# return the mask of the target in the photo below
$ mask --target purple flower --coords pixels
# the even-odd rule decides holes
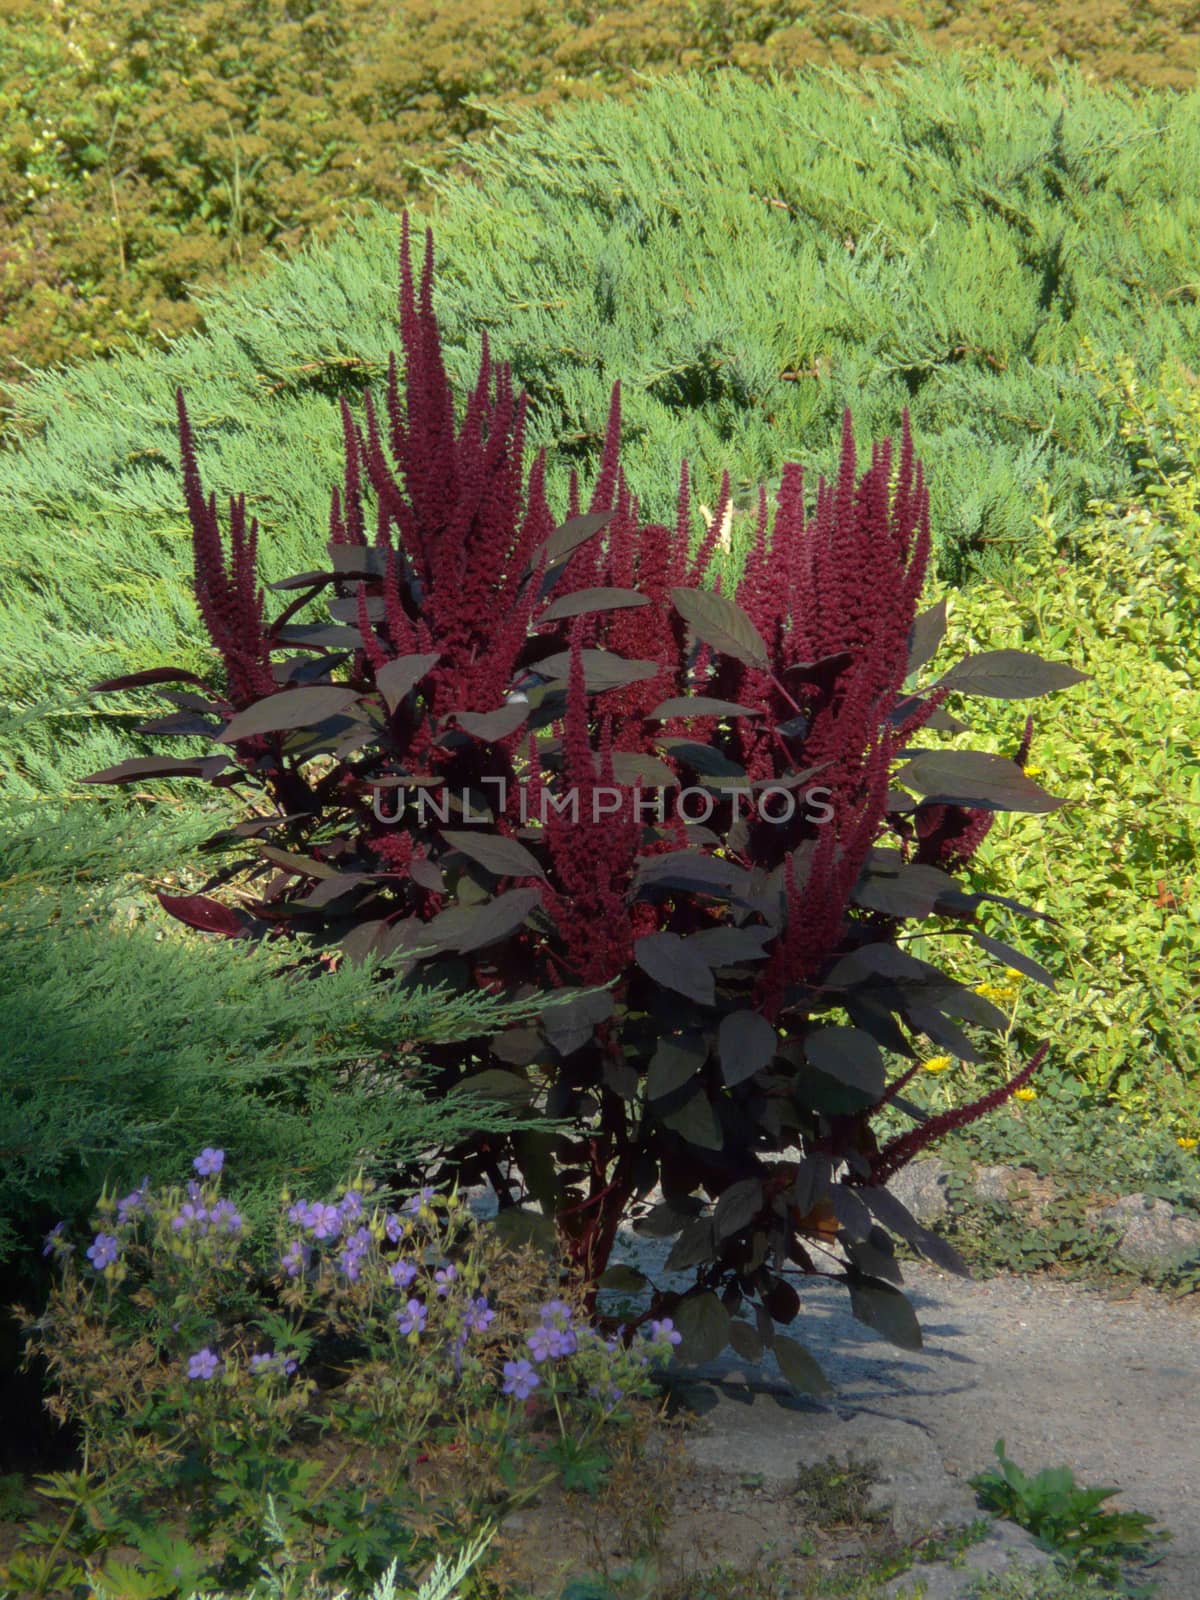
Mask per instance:
[[[281,1371],[285,1375],[290,1375],[296,1371],[298,1366],[297,1360],[282,1353],[264,1352],[250,1357],[250,1369],[257,1373],[277,1373]]]
[[[542,1305],[539,1310],[539,1318],[545,1326],[557,1321],[561,1327],[571,1324],[573,1314],[571,1307],[561,1299],[554,1299]]]
[[[187,1377],[194,1380],[207,1380],[213,1377],[220,1364],[218,1357],[208,1347],[204,1348],[190,1357],[187,1370]]]
[[[369,1249],[371,1242],[370,1230],[360,1226],[346,1241],[339,1263],[343,1273],[351,1281],[358,1281],[362,1261]]]
[[[611,1413],[623,1396],[623,1391],[618,1387],[610,1382],[606,1390],[596,1385],[589,1386],[588,1393],[591,1397],[602,1401],[606,1414]]]
[[[193,1161],[193,1168],[201,1176],[207,1176],[219,1174],[222,1169],[224,1158],[224,1150],[207,1147]]]
[[[391,1282],[397,1289],[407,1289],[417,1277],[417,1267],[408,1261],[399,1261],[392,1264],[390,1271]]]
[[[682,1343],[682,1335],[674,1326],[672,1319],[666,1318],[659,1320],[651,1320],[647,1330],[647,1336],[652,1343],[664,1343],[675,1347]]]
[[[75,1248],[65,1240],[66,1219],[58,1222],[45,1237],[43,1251],[43,1256],[48,1256],[54,1253],[67,1254]]]
[[[433,1187],[427,1186],[420,1189],[418,1193],[408,1200],[402,1209],[404,1215],[411,1216],[416,1216],[424,1206],[428,1206],[435,1196],[436,1191]]]
[[[149,1183],[149,1177],[144,1177],[140,1186],[123,1198],[118,1201],[118,1211],[117,1220],[119,1225],[126,1224],[145,1209]]]
[[[93,1242],[86,1253],[96,1272],[101,1272],[109,1265],[115,1262],[118,1256],[118,1239],[113,1235],[101,1232],[96,1234]]]
[[[172,1227],[177,1233],[186,1230],[206,1233],[208,1229],[209,1213],[205,1207],[196,1205],[190,1200],[181,1205],[180,1211],[172,1220]]]
[[[456,1267],[451,1264],[444,1268],[437,1269],[434,1275],[438,1297],[444,1297],[449,1294],[451,1286],[458,1276]]]
[[[291,1223],[307,1227],[310,1208],[308,1199],[302,1199],[293,1204],[287,1213],[288,1219]]]
[[[214,1226],[220,1226],[226,1233],[235,1234],[241,1232],[244,1224],[243,1219],[232,1202],[226,1199],[222,1199],[216,1203],[209,1213],[209,1217]]]
[[[544,1330],[548,1337],[549,1352],[552,1357],[568,1356],[575,1353],[578,1347],[577,1337],[572,1329],[562,1329],[551,1327]]]
[[[552,1354],[551,1343],[551,1331],[544,1327],[538,1327],[528,1336],[526,1341],[534,1361],[539,1363],[550,1358]]]
[[[403,1221],[395,1212],[387,1212],[385,1219],[385,1230],[388,1240],[394,1243],[398,1243],[403,1233]]]
[[[468,1302],[465,1315],[465,1331],[482,1334],[486,1332],[491,1323],[495,1320],[496,1313],[488,1304],[486,1297],[480,1296],[472,1299]]]
[[[295,1278],[310,1265],[311,1258],[311,1250],[302,1240],[293,1240],[281,1260],[281,1264],[287,1276]]]
[[[523,1360],[509,1361],[504,1364],[504,1381],[501,1392],[521,1400],[525,1400],[540,1383],[539,1377],[528,1361]]]
[[[350,1222],[358,1221],[363,1216],[363,1205],[361,1192],[356,1190],[348,1190],[337,1205],[343,1221]]]
[[[323,1240],[336,1237],[341,1229],[341,1218],[335,1206],[315,1203],[309,1210],[306,1224],[316,1239]]]
[[[425,1330],[427,1319],[427,1311],[422,1301],[414,1298],[409,1300],[405,1311],[398,1310],[395,1314],[399,1332],[404,1335],[415,1333],[419,1334]]]

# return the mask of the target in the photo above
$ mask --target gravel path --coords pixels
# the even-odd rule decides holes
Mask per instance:
[[[867,1411],[917,1425],[932,1439],[949,1474],[963,1480],[993,1462],[993,1442],[1003,1436],[1010,1456],[1026,1470],[1068,1464],[1080,1483],[1119,1485],[1124,1494],[1116,1503],[1153,1514],[1175,1535],[1155,1573],[1161,1600],[1200,1600],[1200,1296],[1170,1303],[1146,1290],[1127,1300],[1114,1300],[1086,1288],[1043,1279],[961,1280],[925,1267],[905,1265],[906,1286],[922,1324],[926,1348],[916,1354],[892,1347],[850,1317],[846,1290],[817,1281],[802,1288],[802,1314],[787,1331],[810,1349],[838,1390],[831,1404],[844,1419]],[[659,1242],[625,1233],[619,1256],[655,1272],[665,1254]],[[741,1365],[729,1356],[716,1365],[727,1372]]]

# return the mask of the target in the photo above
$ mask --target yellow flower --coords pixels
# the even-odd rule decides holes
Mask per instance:
[[[1036,1089],[1025,1087],[1015,1091],[1015,1098],[1022,1101],[1027,1102],[1034,1100],[1037,1094]]]
[[[1036,765],[1031,765],[1023,768],[1023,772],[1025,776],[1032,779],[1041,775],[1044,769]]]
[[[1190,1151],[1195,1150],[1200,1143],[1200,1139],[1193,1137],[1179,1137],[1176,1142],[1179,1148],[1186,1151]]]
[[[948,1055],[938,1055],[930,1058],[922,1063],[922,1070],[932,1073],[940,1073],[952,1065],[952,1057]]]
[[[1021,972],[1014,968],[1007,966],[1004,970],[1005,977],[1014,982],[1019,982],[1025,976]]]
[[[1017,998],[1018,991],[1012,985],[995,985],[987,983],[976,986],[975,993],[986,999],[997,1003],[1011,1001]]]

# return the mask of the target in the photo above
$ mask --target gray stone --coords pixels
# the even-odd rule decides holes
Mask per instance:
[[[684,1447],[697,1463],[741,1476],[762,1475],[764,1483],[790,1484],[802,1468],[819,1465],[832,1458],[836,1463],[869,1465],[877,1477],[869,1493],[870,1509],[887,1514],[897,1538],[906,1543],[936,1530],[968,1525],[978,1514],[974,1495],[946,1471],[935,1444],[923,1430],[907,1422],[859,1413],[845,1421],[831,1412],[785,1398],[783,1403],[766,1392],[740,1393],[736,1399],[719,1390],[716,1405],[688,1435]]]
[[[1038,1547],[1024,1529],[1005,1521],[995,1521],[983,1541],[971,1546],[957,1558],[961,1565],[921,1564],[889,1582],[881,1593],[890,1600],[897,1600],[923,1591],[924,1600],[963,1600],[972,1594],[980,1576],[996,1576],[1050,1566],[1053,1559]]]
[[[1087,1212],[1087,1221],[1094,1226],[1107,1225],[1119,1231],[1116,1253],[1121,1260],[1134,1267],[1168,1266],[1200,1250],[1200,1222],[1174,1210],[1166,1201],[1137,1193],[1121,1198],[1109,1205]]]
[[[950,1172],[939,1157],[934,1156],[916,1161],[901,1169],[888,1183],[887,1188],[910,1212],[922,1224],[927,1226],[943,1218],[950,1208],[946,1190]]]
[[[986,1202],[1007,1202],[1017,1179],[1017,1170],[1009,1165],[993,1165],[976,1168],[973,1190],[976,1200]]]

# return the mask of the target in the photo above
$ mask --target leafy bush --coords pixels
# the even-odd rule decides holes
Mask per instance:
[[[176,709],[158,731],[208,739],[212,754],[134,758],[89,780],[122,785],[190,775],[270,801],[228,844],[233,858],[214,883],[240,875],[240,899],[159,895],[162,905],[193,927],[239,939],[302,933],[328,961],[378,957],[385,972],[426,972],[493,992],[558,991],[542,1022],[434,1052],[444,1090],[467,1087],[569,1122],[572,1130],[468,1141],[449,1157],[456,1179],[492,1181],[506,1210],[531,1197],[556,1224],[573,1266],[594,1286],[631,1202],[663,1186],[646,1226],[679,1238],[670,1265],[702,1269],[694,1293],[656,1296],[645,1316],[677,1311],[693,1357],[769,1344],[799,1388],[824,1383],[805,1352],[773,1331],[799,1304],[788,1273],[811,1273],[839,1245],[856,1315],[903,1344],[920,1342],[882,1223],[937,1259],[956,1262],[881,1186],[928,1142],[999,1104],[1028,1080],[1042,1053],[994,1093],[877,1146],[869,1122],[916,1073],[914,1035],[976,1060],[981,1052],[963,1026],[1005,1027],[1000,1008],[901,947],[907,921],[936,923],[1044,981],[1044,969],[973,927],[978,907],[1012,900],[963,894],[955,879],[1000,808],[1051,812],[1059,803],[1001,756],[917,749],[951,690],[1022,699],[1077,681],[1076,671],[1010,650],[971,657],[923,690],[914,681],[939,641],[945,608],[916,614],[930,545],[927,496],[906,423],[899,455],[881,443],[860,477],[848,415],[837,482],[820,484],[809,519],[800,468],[786,467],[771,525],[765,489],[733,598],[701,587],[729,505],[728,478],[701,548],[691,553],[686,462],[673,527],[643,524],[619,467],[620,394],[614,389],[601,468],[586,514],[572,478],[569,521],[555,529],[544,494],[544,453],[522,474],[526,402],[485,350],[458,427],[432,305],[432,235],[417,288],[404,221],[400,308],[406,392],[393,359],[385,402],[367,399],[365,434],[343,402],[344,480],[331,499],[329,564],[275,584],[286,604],[270,621],[256,571],[258,530],[241,495],[230,502],[229,549],[201,480],[184,396],[177,398],[198,607],[226,670],[218,693],[182,669],[157,666],[98,686],[104,693],[153,687]],[[884,1050],[914,1061],[889,1085]],[[795,1143],[802,1160],[764,1160]]]
[[[149,1577],[163,1596],[213,1582],[244,1585],[257,1570],[262,1519],[272,1513],[300,1579],[376,1578],[397,1555],[408,1581],[437,1545],[439,1525],[466,1524],[523,1500],[550,1481],[595,1488],[605,1474],[604,1433],[634,1418],[628,1404],[649,1394],[648,1365],[668,1358],[676,1335],[665,1321],[630,1351],[586,1328],[576,1294],[560,1292],[557,1269],[536,1251],[512,1258],[490,1230],[480,1232],[464,1202],[423,1189],[397,1210],[386,1210],[359,1177],[330,1203],[284,1196],[273,1243],[250,1239],[239,1207],[220,1195],[224,1151],[209,1146],[192,1163],[198,1178],[157,1192],[144,1184],[121,1200],[102,1194],[84,1268],[62,1228],[49,1237],[61,1274],[42,1316],[25,1320],[30,1350],[46,1359],[53,1381],[52,1411],[81,1425],[85,1469],[43,1479],[42,1494],[72,1509],[61,1532],[37,1521],[25,1533],[29,1554],[14,1559],[9,1572],[32,1596],[60,1592],[87,1573],[125,1588]],[[134,1563],[116,1559],[119,1544],[140,1552]]]
[[[451,142],[488,126],[479,95],[495,106],[544,105],[637,91],[637,72],[736,66],[759,75],[814,58],[881,63],[908,53],[896,31],[849,16],[830,0],[803,9],[760,2],[675,5],[666,0],[547,9],[500,0],[480,4],[418,0],[399,8],[378,0],[331,0],[319,9],[262,0],[124,0],[102,8],[86,0],[3,0],[0,38],[0,209],[6,224],[0,323],[0,386],[18,382],[24,370],[127,346],[138,337],[176,334],[195,325],[202,310],[189,292],[278,249],[325,235],[368,197],[391,207],[420,190],[420,164],[446,168]],[[928,0],[894,0],[887,12],[946,42],[990,39],[1038,66],[1063,47],[1100,73],[1183,87],[1195,80],[1179,0],[1151,0],[1134,39],[1117,4],[1087,5],[1086,24],[1074,15],[1079,0],[1042,7],[981,7],[956,17]]]
[[[1194,385],[1145,393],[1128,367],[1111,381],[1146,488],[1132,505],[1096,505],[1086,527],[1067,533],[1043,505],[1039,545],[1020,556],[1010,578],[994,578],[952,598],[947,643],[954,651],[1020,645],[1053,654],[1066,650],[1093,674],[1074,701],[1071,717],[1039,721],[1031,761],[1072,802],[1036,832],[1021,817],[1000,818],[972,866],[973,885],[981,890],[1004,886],[1058,921],[1030,928],[1029,950],[1044,959],[1059,950],[1063,964],[1058,991],[1046,997],[1024,988],[1010,1036],[1016,1053],[1053,1025],[1058,1041],[1055,1068],[1142,1117],[1167,1118],[1182,1139],[1200,1135],[1200,1019],[1194,975],[1200,958],[1200,909],[1195,874],[1200,845],[1200,717],[1196,692],[1200,677],[1200,513],[1200,397]],[[1070,873],[1052,868],[1056,859],[1075,863]]]
[[[215,1138],[235,1152],[256,1209],[297,1171],[324,1185],[359,1160],[391,1170],[485,1122],[500,1127],[513,1118],[494,1102],[456,1103],[426,1097],[427,1045],[525,1021],[542,1007],[418,983],[382,988],[365,969],[343,969],[320,986],[304,981],[282,949],[214,946],[187,934],[147,899],[146,882],[189,857],[229,810],[110,805],[102,817],[98,805],[5,810],[0,858],[7,899],[0,938],[0,1132],[0,1262],[25,1281],[37,1282],[35,1241],[59,1217],[81,1223],[102,1180],[131,1185],[146,1173],[159,1182],[202,1138]]]
[[[1078,1486],[1069,1468],[1047,1468],[1030,1477],[1006,1456],[1004,1441],[999,1439],[994,1449],[1000,1465],[970,1479],[983,1507],[1028,1529],[1041,1547],[1061,1557],[1069,1571],[1095,1575],[1109,1582],[1119,1582],[1121,1563],[1145,1556],[1154,1543],[1171,1537],[1168,1533],[1150,1533],[1154,1518],[1142,1513],[1099,1509],[1118,1489]]]

